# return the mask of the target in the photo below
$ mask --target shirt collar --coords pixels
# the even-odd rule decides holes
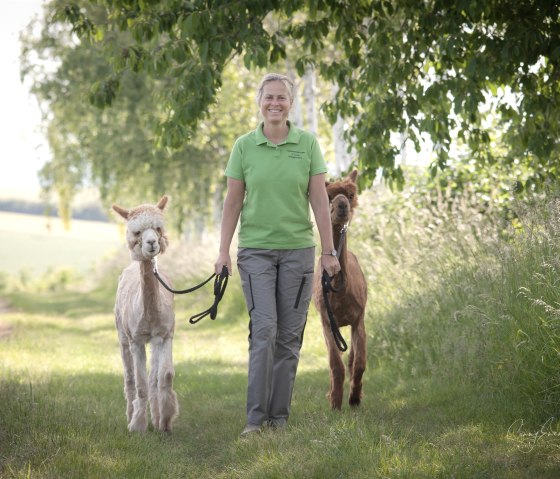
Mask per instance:
[[[283,143],[279,144],[282,145],[288,143],[297,144],[299,143],[300,133],[296,127],[288,120],[287,122],[289,127],[288,135]],[[255,136],[256,145],[268,144],[269,142],[263,132],[263,127],[265,123],[261,122],[255,131],[256,138]]]

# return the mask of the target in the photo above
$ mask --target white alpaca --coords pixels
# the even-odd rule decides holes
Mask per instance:
[[[144,432],[147,428],[147,404],[149,399],[152,424],[156,430],[171,432],[172,423],[178,412],[178,403],[176,394],[173,390],[174,367],[172,357],[172,344],[175,321],[173,303],[173,295],[162,287],[153,273],[152,258],[166,250],[169,241],[164,230],[164,219],[163,212],[168,200],[167,196],[163,196],[156,205],[141,205],[131,209],[126,209],[113,204],[112,208],[127,221],[126,238],[133,262],[123,270],[119,280],[116,298],[115,313],[116,324],[124,369],[124,389],[127,402],[128,431]],[[149,380],[147,376],[145,343],[151,343],[151,360]]]

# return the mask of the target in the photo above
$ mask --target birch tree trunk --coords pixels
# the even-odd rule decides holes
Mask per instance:
[[[288,64],[286,69],[288,73],[288,76],[292,81],[294,85],[293,90],[293,103],[292,108],[290,112],[290,119],[296,127],[303,128],[303,116],[301,104],[300,86],[300,82],[297,80],[297,76],[294,71],[291,65]]]
[[[347,170],[352,160],[352,153],[348,153],[348,144],[344,138],[345,126],[345,120],[338,114],[337,120],[333,126],[333,135],[335,159],[336,173],[339,174],[343,171]],[[332,93],[334,98],[338,90],[338,86],[334,84]]]
[[[318,130],[318,122],[316,104],[315,98],[316,94],[316,75],[314,69],[311,67],[307,67],[303,79],[303,92],[307,130],[317,136]]]

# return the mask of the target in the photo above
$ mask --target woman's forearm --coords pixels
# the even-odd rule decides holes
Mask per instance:
[[[312,177],[310,181],[309,197],[310,203],[314,213],[316,225],[320,236],[321,246],[323,252],[329,252],[333,250],[334,246],[329,207],[329,200],[326,192],[323,174]]]
[[[215,265],[215,272],[219,275],[225,265],[231,275],[232,272],[231,260],[229,252],[232,240],[239,218],[243,203],[245,191],[245,186],[242,181],[228,178],[227,185],[228,186],[223,208],[221,226],[219,253]]]

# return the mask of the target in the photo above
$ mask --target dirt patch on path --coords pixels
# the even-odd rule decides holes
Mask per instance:
[[[0,319],[0,340],[7,339],[12,333],[12,326],[5,323]],[[0,297],[0,315],[13,311],[13,310],[7,301]]]

